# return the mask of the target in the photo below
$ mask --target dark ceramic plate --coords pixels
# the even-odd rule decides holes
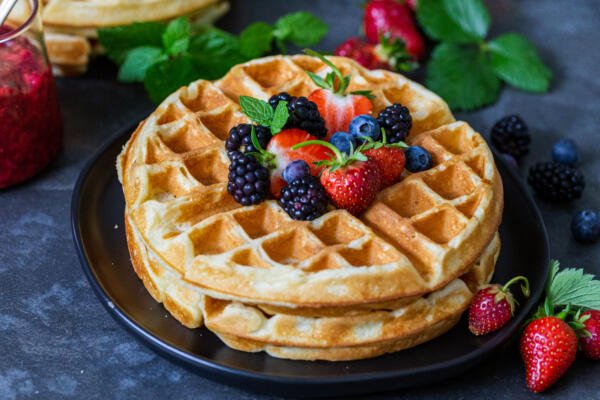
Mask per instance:
[[[541,296],[547,272],[548,258],[548,244],[546,232],[540,214],[526,188],[513,170],[497,157],[505,189],[505,210],[501,227],[502,249],[494,279],[500,283],[517,274],[528,276],[534,292],[528,300],[519,298],[521,304],[513,320],[498,332],[482,337],[475,337],[469,333],[464,316],[458,325],[446,334],[434,340],[411,349],[367,360],[348,362],[307,362],[276,359],[263,353],[251,354],[230,349],[207,329],[190,330],[182,326],[152,299],[136,276],[130,263],[123,226],[124,200],[115,169],[115,159],[133,128],[129,128],[119,134],[96,154],[82,171],[75,187],[72,202],[72,226],[75,244],[85,273],[97,296],[113,317],[151,347],[201,374],[219,381],[257,391],[302,396],[344,395],[389,390],[438,381],[461,373],[486,357],[510,339]]]

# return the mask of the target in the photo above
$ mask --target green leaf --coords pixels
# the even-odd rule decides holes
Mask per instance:
[[[170,55],[177,55],[183,53],[188,49],[190,40],[190,23],[186,17],[179,17],[168,24],[166,29],[162,36],[162,40],[164,47]]]
[[[510,85],[523,90],[535,92],[545,92],[548,90],[552,73],[543,63],[533,45],[522,35],[515,33],[507,33],[496,38],[489,43],[489,48],[492,54],[491,59],[493,67],[497,74]]]
[[[312,72],[307,70],[306,72],[316,85],[322,88],[327,89],[333,88],[333,79],[334,75],[327,75],[327,81],[322,78],[316,74]]]
[[[280,40],[287,40],[298,46],[311,46],[316,44],[325,36],[328,31],[328,26],[321,20],[308,12],[301,11],[285,15],[276,21],[274,28],[273,35]]]
[[[181,56],[176,58],[165,60],[157,63],[148,68],[145,75],[144,82],[145,87],[150,97],[154,102],[158,103],[175,91],[181,87],[186,85],[195,80],[199,77],[198,71],[195,70],[193,63],[190,57],[186,56]]]
[[[254,58],[259,57],[271,51],[273,35],[272,36],[273,29],[270,25],[263,22],[256,22],[245,28],[239,35],[239,45],[241,53],[248,58]]]
[[[289,111],[287,107],[287,101],[279,101],[276,108],[271,122],[270,123],[270,129],[272,134],[274,135],[280,132],[283,128],[287,122],[289,115]]]
[[[476,46],[465,46],[449,43],[441,43],[433,51],[427,70],[426,82],[428,87],[444,98],[453,109],[471,110],[492,103],[497,99],[500,88],[500,81],[491,67],[489,57]]]
[[[161,48],[149,46],[141,46],[143,47],[138,47],[128,52],[124,62],[121,66],[119,71],[118,80],[125,82],[139,82],[143,81],[147,69],[156,63],[165,59],[166,59],[166,56]]]
[[[195,66],[201,73],[201,77],[205,79],[217,79],[227,73],[232,66],[248,60],[246,56],[242,55],[239,48],[239,40],[233,35],[215,28],[211,28],[205,32],[193,37],[190,43],[189,51],[194,61]]]
[[[419,0],[417,3],[417,18],[420,25],[431,38],[441,41],[446,41],[454,43],[470,43],[479,41],[481,39],[478,35],[464,29],[463,26],[467,23],[454,20],[461,9],[452,7],[453,15],[449,14],[446,4],[452,2],[445,0]]]
[[[558,306],[562,305],[567,306],[588,308],[600,310],[600,280],[594,280],[594,275],[585,273],[583,269],[566,268],[555,274],[551,282],[549,289],[546,294],[549,300],[553,305]]]
[[[490,16],[487,9],[481,0],[444,0],[444,7],[450,18],[466,33],[475,37],[482,39],[486,37],[490,23]]]
[[[270,105],[266,102],[252,97],[246,96],[239,96],[239,102],[243,113],[249,117],[250,119],[258,124],[266,126],[270,126],[271,122],[273,118],[274,112]]]
[[[143,23],[134,23],[130,25],[99,29],[98,32],[98,39],[110,59],[119,64],[124,62],[128,52],[134,48],[142,46],[162,47],[162,35],[166,28],[166,24],[155,22],[145,22]]]

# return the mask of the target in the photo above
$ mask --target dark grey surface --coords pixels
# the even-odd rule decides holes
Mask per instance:
[[[142,346],[111,319],[96,299],[82,273],[71,241],[69,206],[73,184],[85,160],[118,128],[144,116],[152,107],[139,87],[114,83],[115,71],[105,61],[93,64],[90,74],[81,78],[59,80],[59,87],[66,128],[64,151],[52,167],[31,182],[0,193],[0,398],[142,398],[247,399],[266,398],[209,381],[169,362]],[[568,228],[571,213],[584,206],[600,208],[600,132],[600,81],[597,77],[600,63],[599,40],[600,3],[596,0],[561,2],[554,0],[502,1],[488,1],[493,17],[492,35],[512,30],[524,33],[535,43],[556,74],[551,93],[543,95],[532,95],[505,88],[498,103],[483,110],[457,115],[485,134],[496,119],[507,113],[519,112],[526,120],[534,134],[533,151],[525,164],[549,158],[549,149],[556,138],[567,135],[576,139],[583,149],[583,167],[588,183],[583,199],[569,206],[556,206],[540,203],[550,235],[552,256],[569,266],[581,266],[600,276],[600,245],[580,245],[572,240]],[[524,384],[524,372],[515,343],[463,376],[432,386],[373,396],[410,399],[475,398],[514,399],[539,397],[528,392]],[[237,2],[222,24],[227,28],[258,19],[272,20],[286,11],[309,8],[326,20],[333,29],[320,48],[331,49],[340,41],[357,32],[360,16],[359,1],[298,1],[286,6],[282,1]],[[600,365],[579,357],[569,372],[544,398],[600,399]]]

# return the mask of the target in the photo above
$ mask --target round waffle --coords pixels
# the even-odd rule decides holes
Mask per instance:
[[[217,298],[296,307],[338,306],[387,301],[409,296],[417,296],[441,288],[465,272],[477,259],[492,239],[499,224],[502,208],[502,186],[489,149],[480,135],[463,122],[450,123],[453,119],[445,103],[433,93],[397,74],[384,71],[368,71],[349,59],[332,57],[332,61],[346,74],[352,74],[350,90],[373,90],[375,112],[396,101],[410,108],[414,123],[408,142],[421,145],[431,151],[435,166],[427,171],[407,175],[401,182],[382,191],[368,210],[357,219],[342,209],[330,212],[313,222],[293,221],[273,200],[251,207],[242,207],[228,195],[226,188],[228,162],[223,142],[230,128],[248,119],[239,111],[237,99],[242,93],[266,100],[272,94],[287,90],[291,95],[307,95],[316,88],[304,70],[324,75],[329,69],[316,58],[305,56],[276,56],[256,60],[235,67],[218,82],[198,81],[168,97],[140,126],[122,152],[118,165],[129,211],[145,242],[161,259],[211,296]]]
[[[155,298],[164,302],[165,306],[176,318],[189,327],[201,326],[203,317],[205,325],[231,347],[245,351],[264,351],[276,357],[311,360],[317,359],[342,360],[365,358],[414,346],[438,336],[454,326],[469,303],[477,287],[488,282],[492,276],[500,245],[497,234],[476,263],[462,276],[441,289],[422,297],[408,298],[394,303],[367,305],[357,309],[333,308],[303,309],[252,305],[217,299],[204,295],[201,289],[184,281],[183,277],[164,263],[147,247],[128,218],[126,225],[129,248],[136,271]]]

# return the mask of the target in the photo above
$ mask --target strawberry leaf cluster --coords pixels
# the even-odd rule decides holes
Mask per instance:
[[[442,96],[453,109],[471,110],[494,102],[498,97],[503,82],[519,89],[532,92],[547,92],[553,74],[540,58],[535,48],[526,37],[517,33],[506,33],[486,42],[486,38],[490,24],[490,15],[481,0],[420,0],[417,4],[417,18],[424,31],[432,38],[440,42],[433,50],[427,69],[426,81],[428,86]]]
[[[282,16],[272,25],[261,22],[252,23],[237,36],[210,26],[191,24],[187,17],[180,17],[168,23],[151,22],[137,23],[125,26],[100,29],[98,39],[110,59],[120,65],[118,79],[124,82],[143,82],[151,99],[156,102],[160,102],[172,92],[196,79],[217,79],[226,73],[232,66],[272,52],[275,46],[280,52],[285,52],[286,43],[304,47],[315,45],[324,37],[328,30],[327,25],[310,13],[301,11]]]
[[[553,260],[550,266],[550,270],[545,290],[546,294],[545,300],[536,312],[535,318],[555,315],[569,323],[569,325],[583,336],[587,334],[583,329],[582,323],[585,322],[585,316],[581,316],[582,312],[590,309],[595,310],[600,310],[600,280],[594,279],[594,275],[585,273],[583,269],[568,268],[560,270],[560,262]]]

